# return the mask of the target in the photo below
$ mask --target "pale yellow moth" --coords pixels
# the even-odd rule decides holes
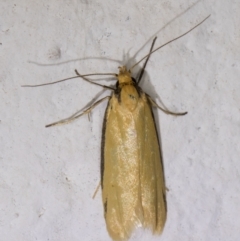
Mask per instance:
[[[85,114],[89,113],[93,108],[104,100],[108,98],[109,100],[103,124],[101,163],[101,176],[102,198],[107,229],[110,235],[113,240],[127,240],[131,235],[134,229],[141,226],[145,228],[151,229],[153,234],[160,234],[163,230],[166,219],[166,188],[164,178],[161,153],[154,117],[152,111],[152,107],[157,107],[168,114],[179,115],[184,115],[188,112],[180,113],[175,113],[162,109],[138,86],[149,57],[152,53],[169,43],[187,34],[206,20],[209,16],[203,20],[203,21],[187,32],[152,51],[156,38],[154,40],[149,53],[136,64],[146,58],[146,61],[137,81],[131,75],[131,71],[135,65],[129,70],[124,66],[119,68],[119,75],[114,74],[117,78],[116,89],[105,86],[102,87],[113,89],[112,95],[99,100],[81,114],[77,112],[69,118],[47,125],[47,127],[63,123],[69,122]],[[86,75],[80,75],[76,70],[77,76],[71,78],[81,77],[94,84],[101,85],[86,79]],[[47,85],[52,83],[42,84],[37,86]],[[54,83],[66,80],[65,79]]]

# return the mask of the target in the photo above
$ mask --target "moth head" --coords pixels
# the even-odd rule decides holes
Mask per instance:
[[[123,67],[119,67],[119,73],[117,77],[118,79],[119,84],[123,84],[125,83],[127,84],[133,82],[132,79],[131,75],[131,71],[129,70],[127,70],[126,66],[121,66]]]

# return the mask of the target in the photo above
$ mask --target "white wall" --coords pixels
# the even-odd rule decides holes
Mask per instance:
[[[210,14],[210,18],[200,26],[186,36],[170,44],[152,56],[141,87],[159,103],[163,102],[172,111],[189,111],[185,117],[175,117],[156,111],[157,126],[161,129],[161,137],[167,186],[169,190],[167,194],[168,212],[167,222],[163,234],[159,237],[154,237],[150,232],[139,229],[133,234],[131,240],[193,241],[235,241],[239,240],[240,187],[240,119],[239,115],[240,105],[240,30],[240,2],[219,0],[193,2],[189,0],[149,1],[136,0],[124,1],[59,0],[39,1],[22,0],[14,1],[0,1],[1,30],[0,35],[0,106],[0,239],[4,241],[29,241],[36,240],[47,241],[110,240],[105,227],[100,190],[93,201],[92,196],[99,181],[101,130],[106,103],[99,105],[92,113],[90,123],[86,115],[71,124],[48,128],[44,125],[66,117],[110,93],[97,86],[91,85],[80,79],[72,80],[57,85],[35,88],[20,88],[24,84],[39,84],[73,76],[75,67],[82,73],[111,72],[117,73],[119,65],[126,64],[126,60],[139,51],[133,63],[147,53],[153,36],[158,35],[156,46],[160,45],[188,30]],[[100,59],[86,59],[93,56]],[[110,84],[109,80],[101,83]]]

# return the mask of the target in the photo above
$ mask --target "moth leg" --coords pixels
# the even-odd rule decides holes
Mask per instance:
[[[145,70],[145,68],[151,55],[150,54],[152,52],[155,42],[157,38],[156,36],[153,40],[149,53],[149,56],[147,58],[142,68],[138,78],[137,81],[138,84],[140,82]]]
[[[164,109],[161,107],[155,102],[151,99],[152,98],[148,96],[148,98],[150,102],[153,107],[156,107],[163,111],[164,113],[173,115],[178,116],[186,115],[188,112],[182,112],[178,113],[169,111]]]
[[[49,127],[62,124],[71,123],[69,122],[73,121],[78,118],[85,114],[89,114],[93,108],[94,108],[99,104],[106,99],[109,99],[110,97],[111,96],[107,96],[103,98],[94,103],[94,104],[87,109],[83,111],[83,112],[79,114],[79,111],[75,113],[71,116],[69,118],[63,119],[59,121],[46,125],[45,127]]]
[[[92,199],[94,199],[101,185],[101,181],[99,181],[99,183],[95,190],[94,195],[93,193]]]
[[[80,77],[86,81],[92,84],[94,84],[102,87],[105,88],[113,90],[115,90],[115,88],[108,86],[99,84],[88,79],[83,76],[75,69],[75,73]]]

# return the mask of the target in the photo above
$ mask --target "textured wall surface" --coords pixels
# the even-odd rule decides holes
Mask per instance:
[[[95,1],[89,0],[64,0],[32,1],[28,0],[6,1],[1,0],[0,5],[0,106],[0,239],[4,241],[31,241],[35,240],[48,241],[110,241],[105,225],[100,190],[93,201],[92,196],[100,180],[100,157],[101,131],[106,102],[102,103],[92,111],[90,121],[86,115],[69,124],[45,129],[46,124],[68,117],[75,112],[88,106],[98,99],[110,94],[110,91],[77,79],[53,85],[36,88],[21,88],[22,84],[40,84],[74,76],[74,69],[78,69],[80,73],[118,72],[117,66],[125,64],[130,66],[147,53],[154,36],[158,36],[156,47],[187,31],[211,13],[211,18],[187,35],[153,54],[148,64],[142,87],[149,94],[159,103],[163,104],[172,111],[188,111],[187,116],[177,117],[166,115],[160,111],[155,111],[157,126],[161,135],[164,164],[167,187],[168,218],[163,233],[160,237],[153,236],[148,230],[137,229],[130,240],[195,241],[239,241],[240,219],[240,78],[240,2],[219,0],[201,1],[179,0],[154,1],[130,0]],[[101,80],[105,84],[115,84],[114,80]]]

